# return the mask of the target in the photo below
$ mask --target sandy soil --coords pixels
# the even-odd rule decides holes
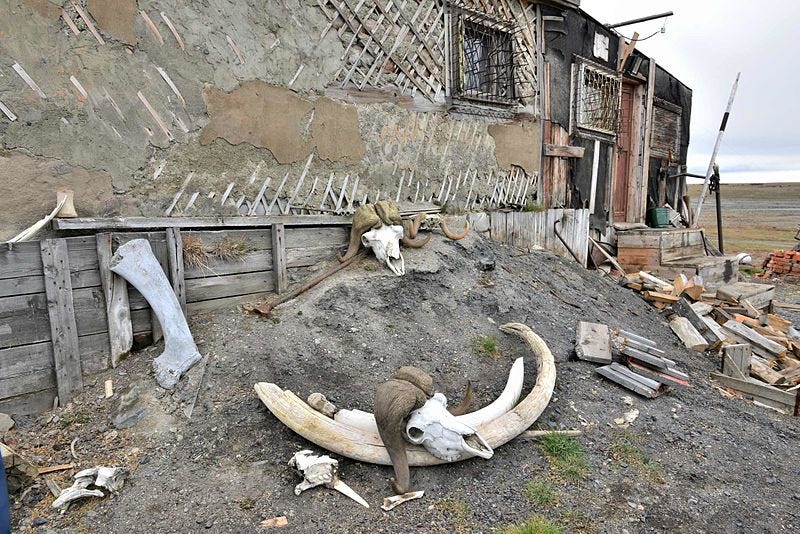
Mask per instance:
[[[800,223],[800,183],[758,184],[723,184],[721,189],[723,216],[723,232],[725,252],[729,254],[747,252],[753,255],[754,260],[753,265],[759,267],[769,252],[782,249],[790,250],[799,243],[794,238],[797,228]],[[717,245],[716,200],[714,194],[709,194],[708,201],[701,213],[700,225],[704,227],[709,238],[713,244]],[[701,185],[690,185],[689,191],[694,208],[700,193]]]
[[[261,520],[287,515],[287,532],[489,532],[540,513],[571,532],[796,532],[800,527],[799,420],[721,394],[707,378],[719,362],[680,346],[662,316],[635,294],[596,274],[548,253],[524,254],[474,236],[456,243],[436,237],[425,249],[406,251],[407,276],[397,279],[370,260],[343,272],[281,308],[270,321],[232,309],[194,318],[191,327],[209,366],[196,365],[172,392],[156,387],[149,364],[158,346],[134,354],[115,370],[96,378],[78,402],[52,414],[21,419],[10,437],[21,452],[44,466],[71,461],[69,445],[74,439],[80,469],[100,463],[129,466],[129,481],[117,496],[81,502],[62,515],[49,509],[52,498],[40,477],[26,493],[13,496],[14,523],[19,531],[96,532],[261,532]],[[341,459],[341,476],[373,506],[367,511],[334,491],[317,488],[296,497],[292,490],[301,479],[285,464],[296,451],[315,447],[279,423],[258,400],[251,388],[258,381],[275,382],[305,398],[310,392],[321,391],[340,407],[371,409],[374,388],[402,364],[414,364],[428,370],[447,397],[458,398],[466,379],[473,380],[477,407],[487,404],[502,390],[512,360],[528,353],[520,341],[499,333],[496,326],[512,320],[527,323],[546,340],[556,359],[558,378],[554,398],[535,426],[546,429],[578,429],[588,464],[586,475],[570,481],[544,457],[540,443],[513,441],[497,450],[493,460],[474,459],[446,466],[413,469],[413,486],[427,491],[425,497],[385,514],[378,506],[388,490],[390,469]],[[578,320],[597,321],[636,332],[657,341],[692,379],[692,386],[651,400],[640,398],[595,374],[595,364],[573,360],[574,332]],[[556,495],[544,503],[531,500],[524,489],[530,481],[552,484]],[[500,358],[490,358],[474,350],[479,336],[498,336]],[[143,419],[130,429],[114,429],[113,417],[146,407]],[[641,413],[628,430],[620,429],[613,421],[635,407]],[[478,270],[480,257],[494,257],[498,268],[487,274]],[[102,397],[104,379],[113,378],[117,393],[109,401]],[[191,420],[184,414],[203,380]],[[52,476],[64,488],[74,470]],[[525,389],[531,388],[537,372],[528,365]],[[121,397],[132,401],[120,408]]]

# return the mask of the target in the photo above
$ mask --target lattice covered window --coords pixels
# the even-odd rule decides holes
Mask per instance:
[[[450,46],[451,66],[450,75],[451,97],[458,99],[463,99],[494,104],[514,104],[518,98],[516,89],[515,70],[515,48],[514,25],[507,22],[495,20],[477,13],[461,9],[453,9],[451,21],[451,35]]]
[[[576,67],[575,108],[576,125],[581,128],[594,130],[613,135],[617,131],[619,122],[621,89],[621,81],[618,76],[610,72],[586,63],[581,63]]]

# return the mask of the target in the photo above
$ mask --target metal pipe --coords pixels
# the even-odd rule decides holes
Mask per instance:
[[[612,29],[616,28],[630,25],[642,22],[646,22],[652,20],[668,17],[674,15],[673,11],[670,11],[662,13],[638,18],[618,23],[606,25],[607,29]]]
[[[671,175],[667,177],[670,179],[686,177],[691,177],[696,178],[705,179],[705,175],[701,175],[692,173],[685,172],[687,173],[680,173],[675,175]]]
[[[556,227],[562,221],[559,219],[555,219],[553,227],[554,233],[568,251],[572,256],[579,264],[583,265],[583,263],[575,253],[569,246],[558,231]]]

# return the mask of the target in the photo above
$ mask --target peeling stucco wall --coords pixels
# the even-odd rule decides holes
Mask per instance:
[[[498,124],[489,126],[489,134],[494,138],[496,149],[496,157],[499,167],[508,168],[512,166],[522,167],[528,173],[539,172],[541,163],[541,147],[542,140],[540,122],[533,120],[527,120],[504,124]]]
[[[241,213],[247,202],[236,207],[236,200],[254,198],[267,177],[272,179],[269,189],[274,195],[283,176],[299,177],[311,155],[307,181],[296,189],[299,196],[309,192],[315,178],[321,188],[329,175],[360,177],[359,193],[395,197],[400,186],[400,199],[428,199],[446,184],[475,180],[475,192],[490,192],[492,185],[486,177],[515,165],[534,170],[534,162],[511,155],[500,144],[535,142],[530,128],[497,125],[496,120],[471,116],[450,116],[442,111],[416,110],[390,103],[352,103],[330,97],[346,51],[335,31],[324,32],[330,22],[315,0],[169,2],[165,0],[82,0],[78,1],[106,42],[100,45],[70,2],[58,0],[7,0],[8,7],[0,18],[0,100],[19,117],[13,123],[0,114],[0,148],[6,154],[0,177],[5,182],[12,169],[7,162],[24,155],[27,169],[70,168],[69,174],[50,173],[35,186],[40,203],[33,211],[9,201],[4,221],[19,229],[44,216],[60,179],[77,187],[73,175],[86,181],[86,188],[102,192],[103,202],[79,204],[81,215],[99,215],[109,205],[122,214],[161,215],[189,174],[193,176],[187,193],[199,192],[190,214]],[[10,66],[18,62],[47,96],[41,99]],[[80,32],[75,36],[61,16],[61,5]],[[183,50],[161,13],[169,18],[184,45]],[[139,10],[152,20],[156,35]],[[177,213],[188,205],[182,200]]]

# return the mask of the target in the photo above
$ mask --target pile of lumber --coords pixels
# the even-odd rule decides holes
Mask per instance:
[[[659,279],[644,271],[635,276],[627,276],[622,283],[638,292],[656,307],[669,313],[670,328],[686,347],[694,351],[719,355],[722,372],[714,375],[724,386],[751,397],[765,405],[796,415],[800,404],[800,330],[788,320],[773,312],[774,286],[765,284],[736,283],[720,287],[714,293],[702,290],[702,280],[687,278],[681,275],[671,282]],[[736,363],[728,362],[730,352],[744,351],[746,355],[737,356]]]
[[[666,353],[658,347],[656,342],[621,329],[610,330],[607,325],[580,321],[577,326],[575,351],[578,359],[605,364],[595,370],[598,374],[644,397],[654,398],[674,387],[688,387],[688,375],[676,369],[675,362],[666,357]]]
[[[800,282],[800,251],[781,251],[771,252],[762,265],[764,272],[758,275],[759,278],[765,278],[780,277],[787,281]]]

